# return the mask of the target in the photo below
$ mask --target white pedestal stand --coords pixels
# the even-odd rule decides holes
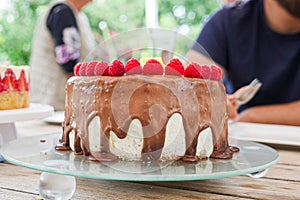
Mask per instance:
[[[23,121],[36,119],[49,117],[50,116],[54,113],[54,108],[51,106],[45,104],[41,104],[31,103],[29,108],[19,109],[10,110],[6,110],[0,111],[0,147],[4,144],[8,142],[17,138],[17,132],[15,124],[16,121]],[[1,155],[1,151],[0,153],[0,162],[3,162],[4,160]]]
[[[0,146],[1,146],[5,143],[14,139],[16,139],[17,135],[17,133],[16,128],[14,123],[2,123],[4,124],[0,124]]]

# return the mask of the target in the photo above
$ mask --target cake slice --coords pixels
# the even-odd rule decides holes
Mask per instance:
[[[29,67],[27,66],[4,66],[0,65],[0,110],[16,109],[29,107],[30,102],[29,87]]]

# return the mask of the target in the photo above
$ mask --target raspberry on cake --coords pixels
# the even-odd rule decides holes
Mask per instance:
[[[184,67],[181,61],[177,58],[172,58],[174,59],[171,59],[168,63],[165,68],[165,74],[168,75],[181,75],[181,77],[184,73]]]
[[[115,60],[109,68],[108,70],[108,74],[111,76],[123,76],[124,74],[124,64],[120,61],[119,60]]]
[[[0,66],[0,110],[6,110],[11,109],[24,108],[29,107],[30,102],[29,97],[29,67],[27,66]]]
[[[215,65],[211,71],[212,66],[201,66],[196,63],[192,63],[182,72],[182,63],[175,59],[171,60],[166,70],[156,59],[149,59],[142,67],[143,74],[123,74],[123,70],[139,67],[137,60],[131,59],[125,66],[119,61],[114,61],[109,68],[109,76],[74,76],[68,80],[66,88],[66,97],[65,118],[63,124],[63,134],[60,143],[56,146],[56,150],[72,150],[77,154],[85,154],[91,160],[103,162],[119,159],[132,160],[141,160],[147,162],[159,160],[181,160],[185,162],[195,162],[204,157],[208,157],[220,159],[230,159],[234,151],[239,150],[228,145],[228,120],[225,88],[221,80],[221,73]],[[198,144],[202,142],[201,137],[207,130],[211,130],[212,142],[204,155]],[[173,69],[181,73],[172,74]],[[86,65],[82,62],[81,67]]]
[[[135,74],[142,74],[142,68],[140,63],[137,59],[133,58],[131,58],[131,59],[127,61],[125,68],[124,68],[126,75]]]
[[[149,59],[145,64],[143,67],[142,72],[142,74],[147,75],[162,75],[164,70],[163,67],[160,62],[155,59]]]
[[[94,61],[92,62],[90,62],[86,69],[85,74],[87,76],[93,76],[94,74],[94,70],[96,66],[98,63],[99,62]]]
[[[94,71],[94,75],[99,76],[108,76],[108,72],[109,66],[106,62],[100,62],[95,66]]]

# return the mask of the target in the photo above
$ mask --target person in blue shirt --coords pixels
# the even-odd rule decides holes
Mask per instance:
[[[228,95],[228,112],[231,119],[238,121],[295,125],[300,125],[300,0],[240,0],[233,6],[225,6],[210,17],[200,33],[195,44],[187,54],[187,60],[202,63],[211,63],[210,59],[202,53],[204,51],[199,46],[203,47],[212,60],[223,69],[224,75],[230,81],[224,82],[229,92],[238,91],[232,95]],[[241,92],[240,88],[250,83],[254,78],[258,78],[263,84],[260,90],[252,100],[241,108],[233,102],[239,92]],[[233,91],[229,91],[230,87]]]

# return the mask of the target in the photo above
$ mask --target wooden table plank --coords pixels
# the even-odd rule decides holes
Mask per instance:
[[[279,160],[278,162],[279,164],[292,165],[300,166],[300,148],[299,146],[298,151],[292,150],[277,149],[277,150],[279,154]]]
[[[93,198],[88,194],[95,194],[95,192],[99,193],[103,195],[104,194],[105,198],[112,199],[117,197],[119,199],[172,199],[176,200],[187,199],[242,199],[237,197],[232,196],[222,195],[211,193],[203,193],[198,191],[177,189],[177,188],[162,187],[153,185],[146,184],[143,182],[135,182],[137,183],[132,182],[112,181],[89,180],[87,185],[83,185],[84,193],[78,191],[74,198],[83,199],[80,197],[89,198]],[[86,180],[79,179],[78,184],[81,185],[81,181],[85,182]]]
[[[40,172],[20,167],[7,163],[0,163],[0,187],[2,192],[7,191],[5,192],[10,192],[15,191],[16,194],[25,195],[31,194],[33,196],[38,196],[38,183]],[[22,198],[25,199],[27,198]]]
[[[269,178],[282,180],[291,181],[300,182],[300,173],[299,166],[291,165],[284,165],[278,164],[274,166],[269,170],[269,171],[266,176],[267,177]]]
[[[299,190],[300,186],[300,182],[285,181],[281,180],[277,180],[265,178],[255,179],[245,176],[240,176],[238,177],[234,177],[221,179],[198,181],[190,182],[186,182],[183,184],[179,182],[162,182],[148,183],[148,184],[157,186],[161,186],[170,188],[174,188],[184,190],[190,190],[202,192],[207,193],[216,193],[214,194],[233,196],[244,198],[263,199],[299,199],[300,197]]]
[[[34,195],[25,193],[12,190],[11,192],[11,190],[3,189],[0,187],[0,199],[7,200],[36,200],[38,199],[37,195]]]
[[[238,197],[219,194],[202,192],[190,190],[164,187],[146,184],[143,182],[130,182],[116,181],[94,180],[90,179],[76,178],[77,186],[75,194],[72,199],[123,199],[172,199],[176,200],[183,199],[229,199],[244,199]],[[38,187],[38,181],[40,172],[20,167],[7,163],[0,163],[0,192],[5,193],[7,197],[11,197],[13,199],[18,196],[25,198],[22,199],[28,199],[32,198],[37,199],[39,198]]]

